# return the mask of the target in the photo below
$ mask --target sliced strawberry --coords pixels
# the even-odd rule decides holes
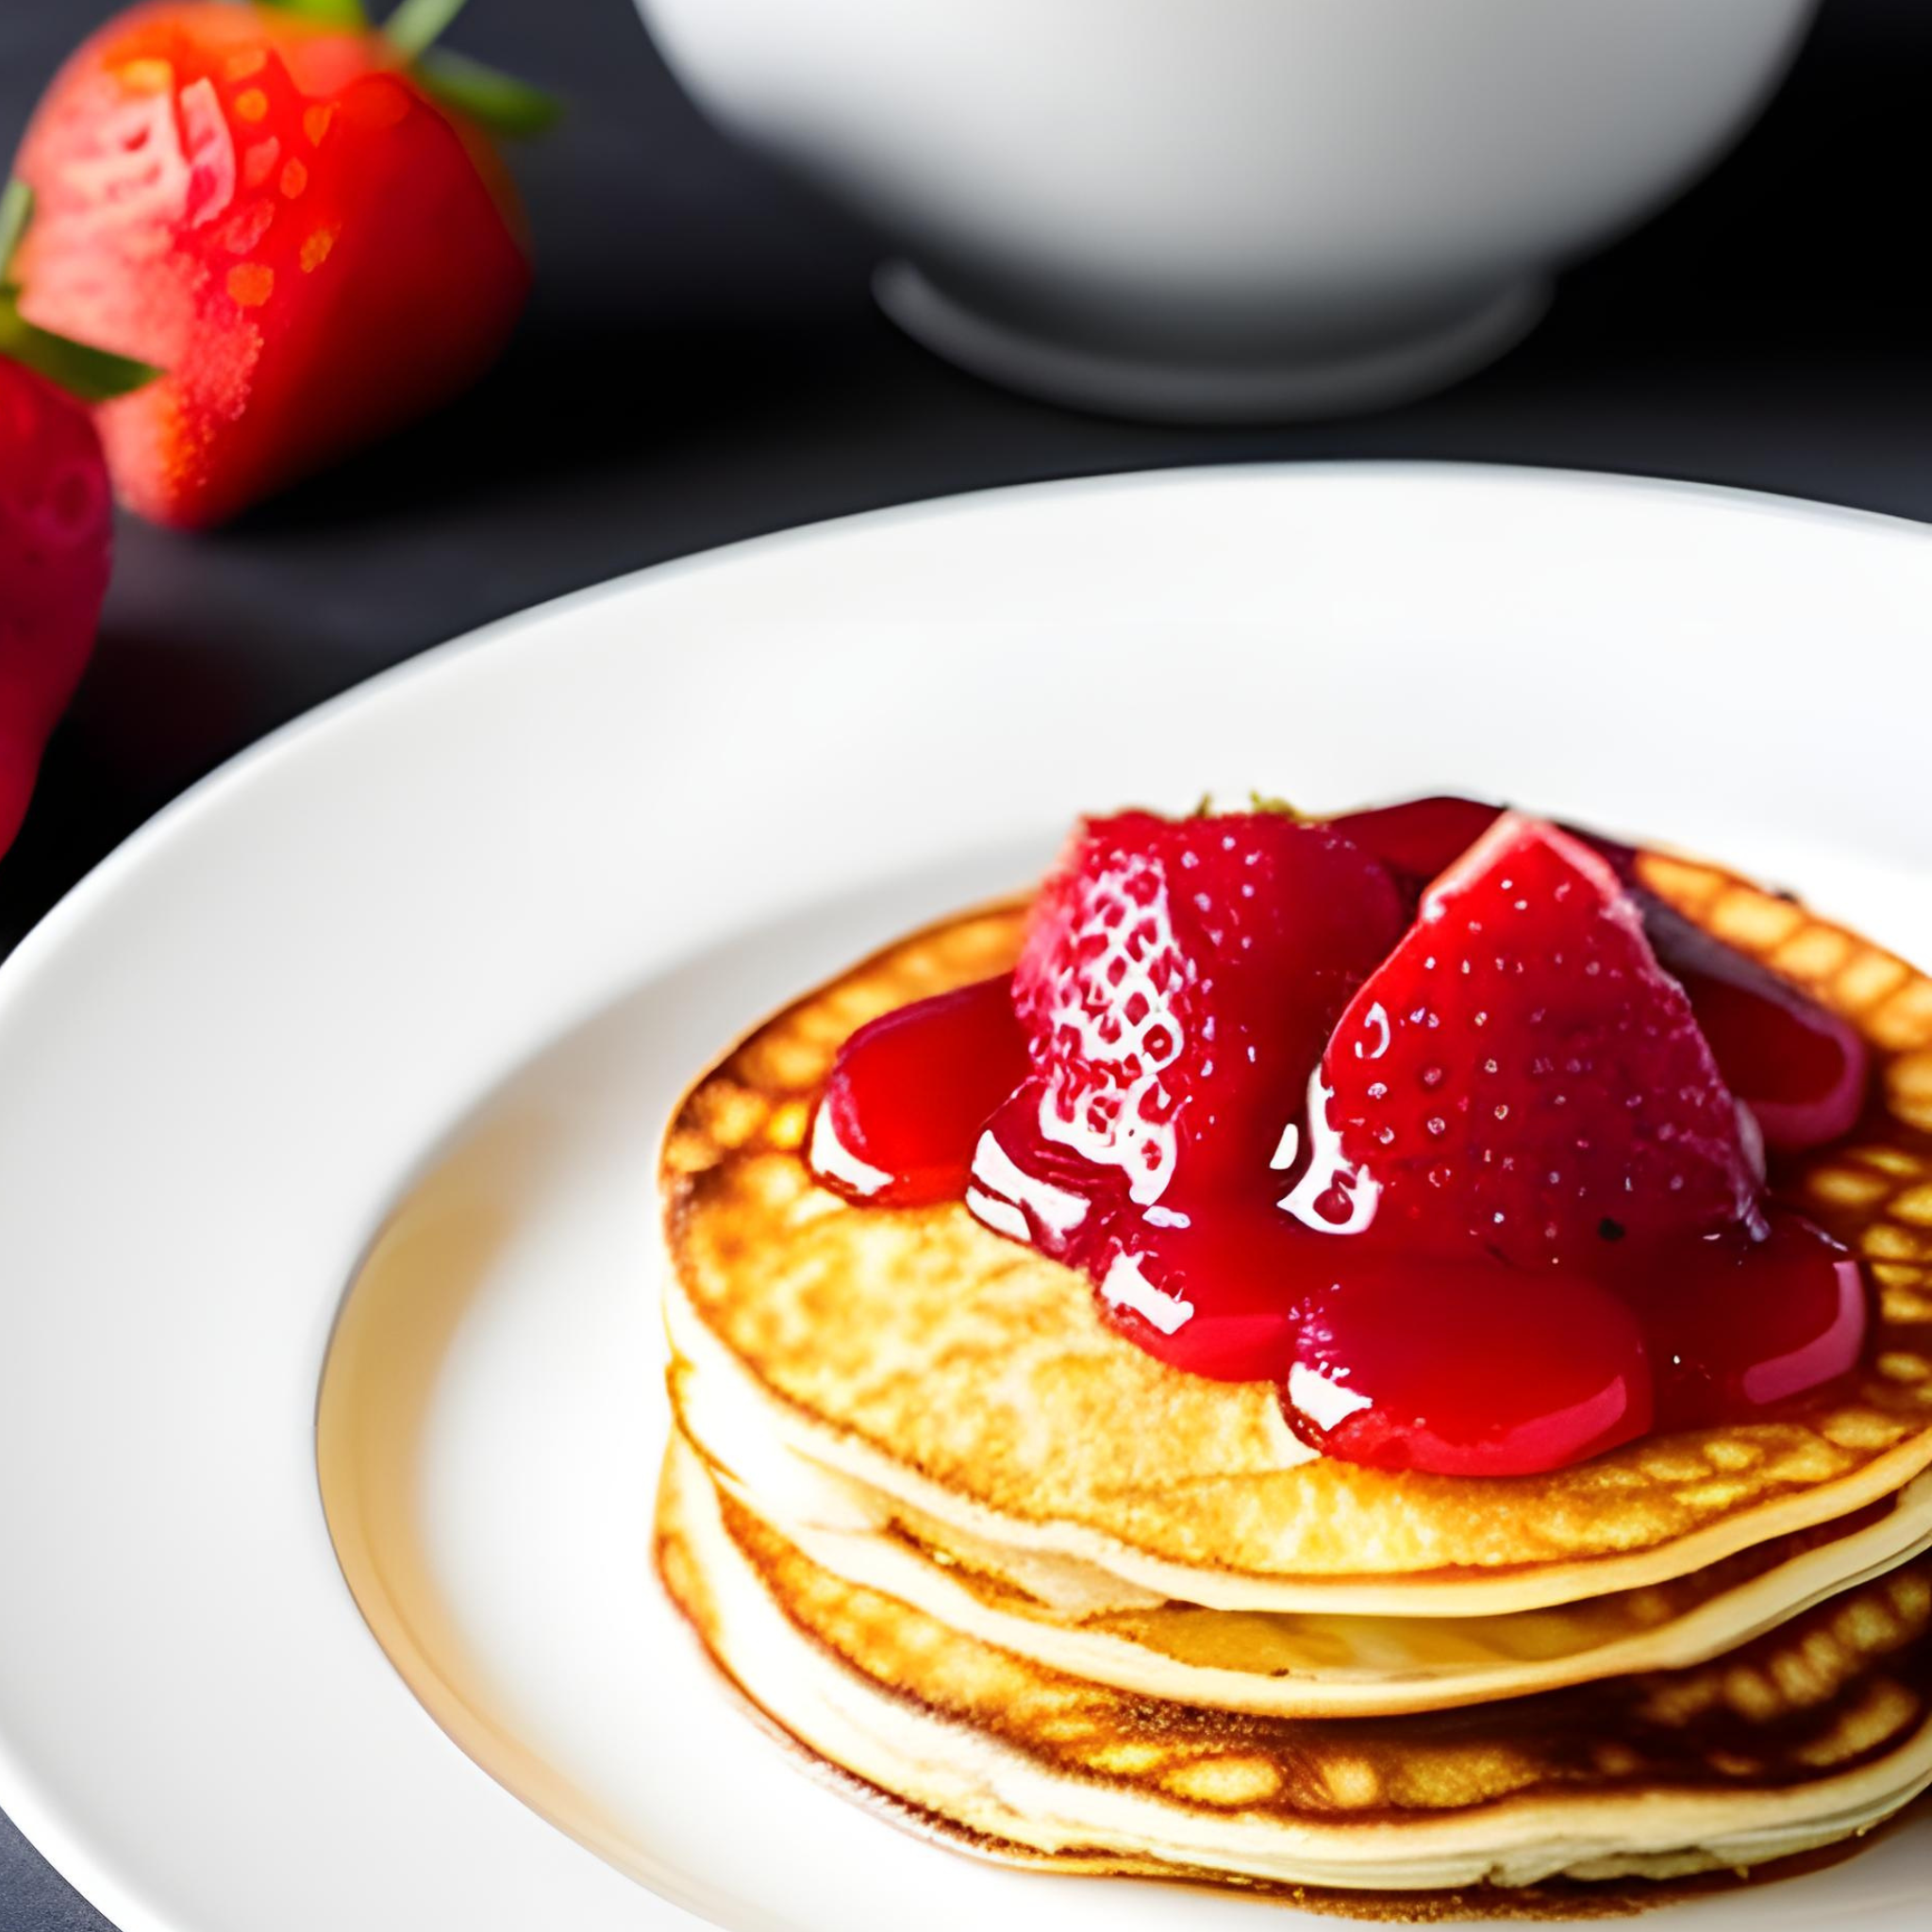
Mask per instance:
[[[1851,1130],[1863,1108],[1870,1083],[1869,1053],[1857,1030],[1762,965],[1701,929],[1637,883],[1635,849],[1573,827],[1573,834],[1606,858],[1632,894],[1659,961],[1683,986],[1730,1089],[1750,1108],[1770,1149],[1796,1152],[1826,1144]],[[1341,816],[1329,823],[1387,863],[1412,903],[1494,823],[1500,808],[1444,794]]]
[[[1507,815],[1427,891],[1418,922],[1352,1003],[1324,1058],[1329,1118],[1359,1188],[1378,1189],[1377,1217],[1421,1240],[1472,1240],[1518,1265],[1591,1264],[1607,1243],[1725,1228],[1753,1216],[1758,1177],[1739,1112],[1682,991],[1658,966],[1633,904],[1606,862],[1577,840],[1542,822]]]
[[[1284,1119],[1282,1097],[1305,1084],[1336,1016],[1402,928],[1400,903],[1384,869],[1335,832],[1265,811],[1171,821],[1144,811],[1084,822],[1037,901],[1015,979],[1015,1004],[1029,1036],[1033,1078],[1002,1117],[998,1141],[1024,1173],[1064,1172],[1063,1157],[1120,1181],[1137,1208],[1160,1204],[1179,1181],[1187,1191],[1265,1186]]]
[[[1418,906],[1425,888],[1490,830],[1502,808],[1454,795],[1425,796],[1343,815],[1329,822],[1333,827],[1385,862],[1412,908]]]

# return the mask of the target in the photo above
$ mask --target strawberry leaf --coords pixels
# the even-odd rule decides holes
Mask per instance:
[[[425,53],[440,38],[461,10],[466,0],[402,0],[382,25],[383,35],[408,59],[414,60]]]
[[[13,290],[0,290],[0,359],[8,359],[29,369],[81,402],[95,405],[130,392],[156,379],[161,372],[144,363],[78,343],[28,324],[20,314]]]
[[[0,286],[7,282],[8,271],[31,219],[33,207],[33,191],[25,181],[17,177],[10,180],[0,195]]]
[[[33,217],[34,194],[28,183],[16,177],[0,193],[0,358],[26,367],[83,403],[102,403],[144,386],[162,373],[145,363],[70,341],[29,323],[19,311],[17,285],[10,279],[10,266]]]
[[[257,4],[270,10],[281,12],[324,26],[347,31],[367,31],[371,24],[361,0],[255,0]]]
[[[557,123],[563,110],[559,98],[519,79],[449,50],[434,49],[418,58],[413,71],[420,84],[436,99],[501,138],[519,138],[539,134]]]

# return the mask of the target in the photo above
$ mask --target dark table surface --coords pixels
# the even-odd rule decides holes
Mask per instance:
[[[1759,125],[1712,176],[1660,220],[1566,278],[1551,319],[1505,362],[1450,394],[1377,416],[1278,430],[1188,431],[1089,419],[1011,398],[941,366],[899,337],[869,306],[867,238],[713,135],[673,86],[625,0],[474,0],[453,43],[567,92],[571,119],[515,158],[538,236],[539,287],[522,335],[491,379],[440,418],[209,538],[184,539],[125,522],[99,648],[76,705],[53,743],[27,826],[0,867],[0,954],[96,860],[188,783],[277,724],[399,659],[496,617],[625,571],[741,537],[880,505],[1036,477],[1268,458],[1403,457],[1550,464],[1713,480],[1932,519],[1932,303],[1922,293],[1932,12],[1921,0],[1829,0],[1794,76]],[[0,0],[0,150],[10,149],[43,78],[108,0]],[[105,1925],[0,1818],[0,1929],[37,1932]]]

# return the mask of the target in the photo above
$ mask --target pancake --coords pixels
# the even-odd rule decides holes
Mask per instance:
[[[1774,1538],[1664,1583],[1548,1607],[1476,1617],[1225,1610],[1166,1598],[1082,1560],[976,1538],[792,1449],[766,1426],[770,1411],[707,1332],[684,1333],[667,1377],[675,1419],[728,1491],[833,1573],[900,1597],[945,1622],[1041,1662],[1124,1689],[1231,1709],[1309,1716],[1428,1708],[1528,1692],[1636,1669],[1674,1668],[1715,1655],[1834,1591],[1899,1564],[1932,1544],[1932,1472],[1846,1518]]]
[[[891,1798],[890,1815],[992,1857],[1075,1870],[1392,1890],[1690,1873],[1759,1866],[1871,1829],[1932,1782],[1932,1558],[1921,1557],[1810,1609],[1714,1663],[1463,1710],[1394,1720],[1258,1718],[1126,1694],[1002,1652],[881,1592],[841,1581],[715,1487],[681,1437],[666,1460],[657,1549],[666,1584],[723,1669],[770,1718],[826,1762]]]
[[[694,1426],[724,1466],[768,1443],[855,1482],[939,1530],[934,1546],[977,1553],[1008,1584],[1045,1564],[1129,1607],[1150,1598],[1234,1612],[1488,1619],[1641,1591],[1856,1515],[1897,1493],[1932,1462],[1932,982],[1892,956],[1727,873],[1648,854],[1644,881],[1688,916],[1800,984],[1857,1025],[1875,1050],[1880,1100],[1854,1138],[1790,1175],[1785,1191],[1867,1257],[1880,1294],[1873,1344],[1858,1374],[1814,1399],[1746,1424],[1651,1436],[1549,1474],[1488,1479],[1391,1473],[1314,1457],[1291,1435],[1272,1387],[1215,1383],[1169,1370],[1106,1325],[1083,1277],[982,1228],[962,1207],[855,1210],[814,1183],[802,1153],[812,1097],[840,1042],[870,1017],[1010,966],[1025,912],[1018,904],[959,917],[891,947],[763,1025],[697,1085],[678,1110],[664,1148],[665,1224],[674,1264],[666,1308]]]
[[[881,1494],[804,1463],[777,1473],[767,1458],[751,1466],[708,1464],[721,1491],[827,1573],[903,1602],[950,1627],[1035,1662],[1131,1693],[1256,1715],[1315,1717],[1391,1714],[1493,1701],[1636,1672],[1680,1668],[1712,1659],[1822,1600],[1932,1551],[1932,1474],[1848,1520],[1770,1541],[1673,1582],[1559,1607],[1485,1618],[1410,1618],[1225,1611],[1150,1597],[1124,1606],[1115,1593],[1090,1592],[1058,1566],[1040,1566],[1018,1583],[977,1553],[952,1546],[942,1527],[916,1520]],[[690,1441],[689,1410],[678,1397],[679,1426]]]

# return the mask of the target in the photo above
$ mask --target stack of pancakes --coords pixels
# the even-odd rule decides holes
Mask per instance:
[[[1000,907],[914,936],[778,1016],[703,1079],[680,1108],[665,1147],[675,1431],[661,1486],[657,1553],[668,1586],[721,1667],[775,1724],[916,1824],[998,1857],[1063,1869],[1389,1891],[1752,1868],[1868,1831],[1932,1781],[1932,981],[1858,939],[1724,873],[1647,856],[1644,881],[1686,914],[1855,1021],[1876,1051],[1879,1097],[1857,1133],[1788,1178],[1781,1191],[1866,1256],[1880,1311],[1865,1367],[1847,1385],[1752,1424],[1648,1438],[1555,1474],[1490,1479],[1387,1473],[1313,1456],[1290,1434],[1272,1387],[1216,1383],[1170,1370],[1107,1327],[1084,1278],[984,1229],[961,1208],[857,1209],[815,1185],[803,1155],[813,1098],[841,1041],[876,1014],[1011,966],[1025,908]]]

